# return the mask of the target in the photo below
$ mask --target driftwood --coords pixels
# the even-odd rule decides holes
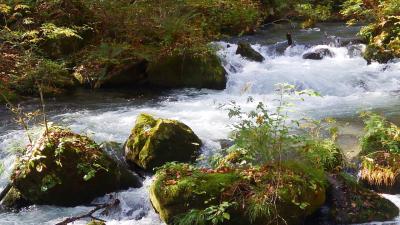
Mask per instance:
[[[57,225],[66,225],[70,223],[74,222],[78,220],[86,218],[90,218],[96,220],[105,222],[105,221],[95,217],[96,216],[93,216],[94,213],[102,209],[105,209],[111,207],[116,206],[120,204],[120,200],[118,199],[116,199],[112,201],[112,202],[104,204],[98,205],[93,209],[87,213],[79,216],[73,217],[68,218],[61,222],[56,224]]]
[[[3,199],[12,187],[12,185],[13,184],[9,183],[7,185],[0,194],[0,201],[4,200]]]

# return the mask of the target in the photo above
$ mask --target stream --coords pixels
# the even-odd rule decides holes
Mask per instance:
[[[399,120],[400,110],[400,62],[393,62],[386,64],[373,63],[369,65],[360,55],[364,45],[354,45],[340,48],[338,36],[344,40],[354,37],[360,27],[347,27],[343,24],[325,23],[317,26],[318,28],[307,30],[293,29],[284,25],[266,26],[255,35],[231,39],[215,43],[220,49],[218,53],[228,73],[227,87],[224,91],[189,89],[166,91],[122,91],[124,92],[80,90],[70,95],[47,101],[47,109],[51,122],[67,126],[76,132],[87,134],[99,143],[106,141],[124,142],[127,138],[138,114],[145,112],[156,116],[180,120],[188,125],[203,141],[203,154],[208,156],[220,150],[220,139],[227,139],[232,123],[223,107],[233,101],[245,110],[253,109],[260,100],[271,108],[275,107],[275,83],[287,83],[295,85],[299,89],[312,89],[320,93],[323,97],[307,97],[304,102],[298,103],[294,108],[294,117],[304,115],[317,119],[334,116],[341,124],[348,124],[341,130],[339,142],[349,157],[356,155],[358,151],[357,140],[362,131],[362,124],[358,116],[361,111],[370,110],[384,113],[390,118]],[[98,215],[110,225],[122,224],[139,225],[163,225],[154,211],[149,200],[147,190],[153,178],[147,177],[143,187],[114,193],[121,201],[120,207],[107,216]],[[21,225],[54,224],[61,221],[67,217],[80,215],[90,211],[91,207],[81,206],[70,208],[34,205],[19,212],[0,212],[0,225]],[[27,143],[25,133],[12,122],[11,116],[6,109],[0,107],[0,157],[5,169],[0,178],[0,189],[6,185],[15,159],[15,149]],[[266,59],[263,63],[251,62],[235,54],[238,40],[244,40],[253,44],[253,48],[260,52]],[[334,53],[334,57],[321,60],[306,60],[301,57],[304,53],[319,47],[327,48]],[[296,45],[283,51],[280,46],[284,44],[288,30],[292,33]],[[37,108],[37,101],[31,100],[23,104],[27,111]],[[386,197],[400,206],[400,196],[384,195]],[[106,202],[109,196],[104,196],[93,201],[97,203]],[[370,224],[400,224],[400,217],[395,221]],[[79,221],[73,224],[86,224],[88,221]],[[253,98],[254,102],[248,102],[249,97]]]

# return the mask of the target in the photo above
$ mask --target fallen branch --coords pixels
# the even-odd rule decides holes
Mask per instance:
[[[56,224],[57,225],[66,225],[68,224],[84,218],[89,218],[105,222],[105,221],[100,219],[93,216],[94,213],[102,209],[108,208],[114,206],[116,206],[120,204],[120,200],[119,199],[115,199],[110,203],[108,203],[96,206],[96,207],[87,213],[83,215],[79,216],[73,217],[68,218],[61,222]]]

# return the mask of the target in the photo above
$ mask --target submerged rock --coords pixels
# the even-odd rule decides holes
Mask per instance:
[[[149,63],[147,70],[148,77],[147,82],[151,85],[166,88],[183,88],[181,87],[190,88],[202,88],[219,89],[217,90],[225,89],[227,80],[226,76],[227,73],[221,64],[221,62],[217,55],[213,53],[203,52],[204,53],[194,54],[189,53],[181,55],[177,54],[165,56],[155,61]]]
[[[349,175],[343,173],[338,175],[334,175],[329,178],[331,185],[331,187],[328,195],[331,202],[331,210],[332,218],[335,220],[336,224],[356,224],[377,221],[387,221],[392,219],[399,215],[399,210],[395,204],[388,200],[380,196],[376,193],[365,188],[360,185]]]
[[[400,154],[384,152],[380,151],[381,152],[375,152],[363,157],[360,170],[360,178],[362,183],[367,187],[382,193],[387,193],[396,194],[400,193]]]
[[[317,60],[321,60],[326,57],[333,57],[334,55],[335,54],[328,49],[326,48],[320,48],[306,53],[302,55],[303,59]]]
[[[88,138],[88,137],[76,134],[67,129],[59,127],[50,127],[48,134],[44,133],[34,144],[33,146],[28,148],[23,156],[17,162],[11,178],[14,187],[21,193],[23,197],[35,204],[46,204],[68,206],[72,206],[90,201],[94,198],[117,190],[121,188],[136,187],[141,187],[141,180],[135,175],[121,166],[93,141]]]
[[[257,169],[235,169],[223,168],[215,170],[195,168],[186,164],[170,164],[157,172],[156,178],[150,189],[150,198],[155,210],[159,213],[162,220],[168,224],[173,224],[178,220],[187,219],[190,214],[197,213],[202,214],[208,207],[219,206],[224,207],[227,213],[224,224],[231,225],[263,225],[268,221],[278,218],[282,219],[276,223],[299,224],[308,216],[315,212],[325,201],[325,177],[322,171],[309,168],[296,163],[287,163],[281,166],[268,166]],[[281,179],[279,184],[274,183],[279,173]],[[275,204],[270,203],[277,196]],[[211,224],[211,221],[203,221],[207,224]]]
[[[127,141],[125,147],[125,153],[127,161],[131,162],[146,170],[152,170],[153,168],[161,166],[167,162],[177,161],[178,162],[189,162],[194,161],[199,154],[202,143],[195,133],[186,125],[176,120],[164,119],[156,119],[150,115],[146,114],[142,114],[137,117],[135,126],[132,131],[130,136]]]
[[[247,59],[251,61],[262,62],[266,59],[260,54],[260,53],[253,49],[249,43],[244,42],[240,42],[239,41],[238,46],[236,53]]]

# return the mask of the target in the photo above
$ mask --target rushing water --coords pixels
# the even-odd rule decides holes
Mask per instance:
[[[400,62],[394,62],[384,65],[374,63],[370,65],[359,55],[364,46],[339,47],[336,36],[346,38],[353,37],[357,29],[335,24],[324,24],[319,29],[307,30],[291,30],[298,45],[281,51],[281,46],[288,28],[268,28],[253,36],[240,38],[254,43],[253,47],[259,51],[266,59],[263,63],[250,62],[235,54],[237,39],[216,43],[221,48],[219,54],[229,75],[229,79],[226,90],[220,91],[187,89],[148,95],[111,94],[104,92],[77,94],[48,102],[48,110],[52,121],[68,126],[75,131],[87,134],[99,142],[108,141],[124,142],[134,124],[136,116],[143,111],[157,116],[181,120],[192,128],[205,143],[203,150],[207,156],[220,149],[219,140],[227,137],[231,122],[221,106],[234,101],[245,109],[251,109],[261,100],[270,107],[274,107],[274,91],[276,83],[292,83],[299,89],[309,88],[318,91],[323,97],[310,97],[296,106],[296,113],[316,118],[335,117],[344,123],[348,121],[353,122],[342,132],[343,146],[356,152],[354,141],[360,130],[360,125],[357,119],[358,112],[365,110],[373,110],[385,112],[389,116],[399,115]],[[151,182],[152,177],[148,177],[143,188],[123,191],[116,194],[121,201],[121,206],[108,216],[99,216],[112,224],[157,225],[162,223],[152,208],[148,198],[147,188]],[[81,206],[70,208],[47,206],[32,206],[17,213],[0,213],[0,225],[17,224],[54,224],[66,217],[79,215],[88,211],[92,208]],[[25,142],[24,132],[11,123],[10,117],[4,109],[0,109],[0,155],[6,169],[0,180],[0,186],[5,186],[14,160],[13,147]],[[319,47],[329,48],[335,56],[318,61],[301,59],[303,53]],[[398,196],[384,196],[396,202],[400,202]],[[101,202],[109,198],[105,196],[94,201]],[[252,103],[247,101],[249,95],[256,100]],[[35,104],[27,102],[29,110]],[[87,221],[80,221],[74,224],[85,224]]]

